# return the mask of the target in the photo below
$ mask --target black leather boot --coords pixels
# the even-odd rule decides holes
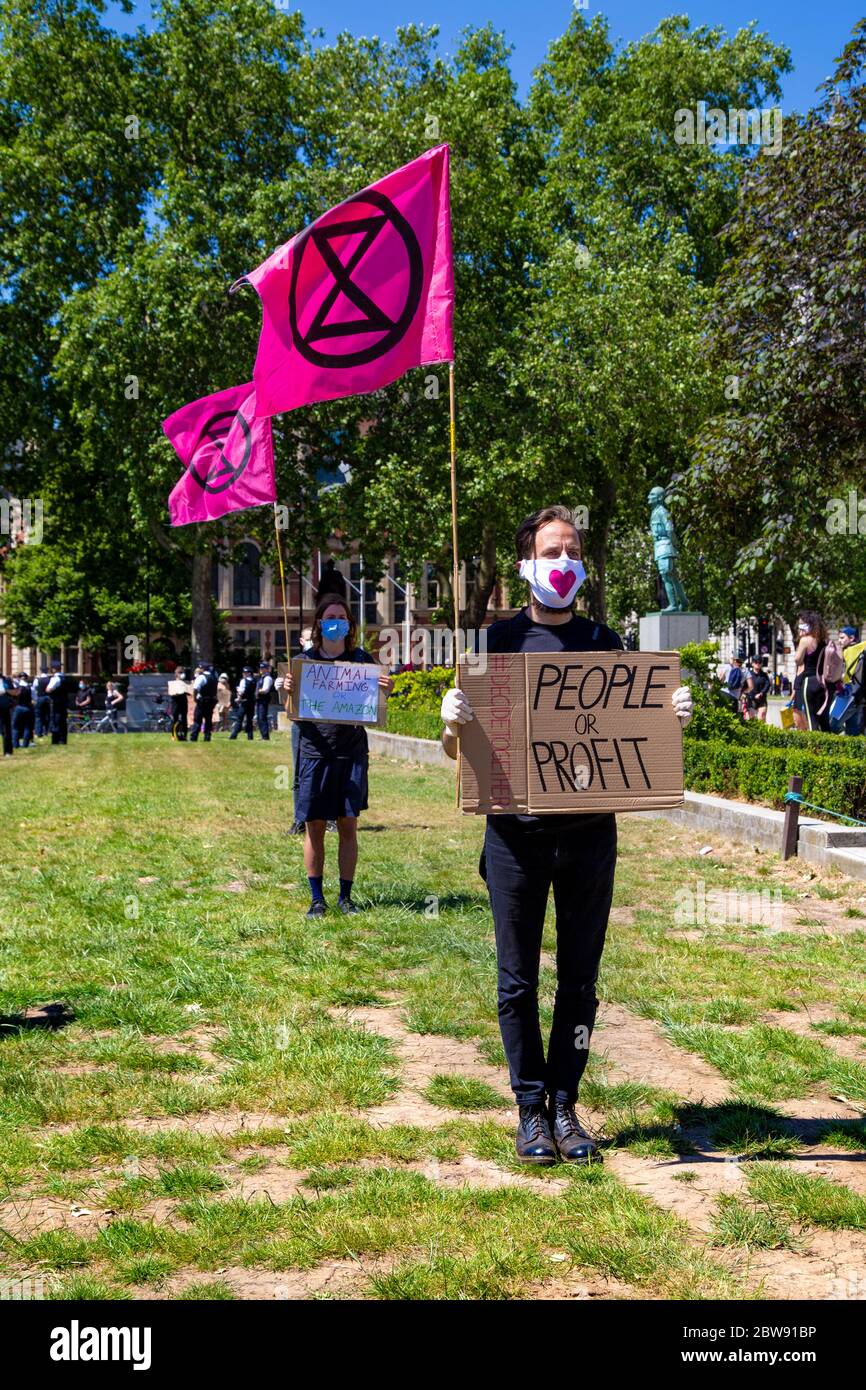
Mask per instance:
[[[517,1155],[521,1162],[543,1165],[550,1165],[556,1162],[557,1150],[552,1137],[543,1103],[532,1105],[523,1105],[519,1107],[520,1122],[517,1131],[515,1145]]]
[[[572,1104],[565,1102],[549,1100],[549,1124],[559,1155],[564,1162],[584,1164],[601,1158],[595,1140],[581,1127]]]

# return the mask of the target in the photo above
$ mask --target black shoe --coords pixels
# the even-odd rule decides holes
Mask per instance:
[[[307,918],[316,918],[324,916],[327,910],[327,905],[324,899],[314,899],[311,903],[306,915]]]
[[[303,835],[305,830],[305,823],[302,821],[295,820],[286,833],[289,835]]]
[[[360,910],[350,898],[340,898],[338,901],[338,910],[345,915],[356,915]]]
[[[573,1105],[565,1102],[557,1102],[550,1100],[548,1114],[550,1127],[560,1156],[564,1162],[587,1164],[596,1159],[600,1159],[597,1145],[590,1135],[583,1129],[578,1121]]]
[[[557,1150],[552,1137],[545,1109],[543,1104],[519,1106],[520,1121],[517,1131],[515,1144],[517,1156],[522,1162],[544,1165],[553,1165],[557,1158]]]
[[[326,824],[326,832],[336,832],[338,828],[336,820],[328,820]]]

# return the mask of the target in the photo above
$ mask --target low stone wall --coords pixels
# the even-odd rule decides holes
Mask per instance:
[[[403,735],[391,734],[377,729],[367,730],[368,743],[370,751],[381,755],[406,761],[455,768],[455,761],[447,756],[440,742]]]

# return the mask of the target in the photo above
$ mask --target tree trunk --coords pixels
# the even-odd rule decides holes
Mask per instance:
[[[191,634],[191,648],[193,660],[201,662],[212,662],[214,653],[213,646],[213,611],[211,599],[211,587],[212,557],[210,551],[201,553],[197,552],[193,555],[191,589],[192,611]]]
[[[605,479],[598,487],[594,506],[590,516],[590,524],[585,540],[594,573],[587,583],[588,615],[602,623],[607,622],[606,593],[606,561],[609,535],[615,501],[615,489],[609,479]]]
[[[483,625],[489,599],[493,591],[497,578],[496,555],[496,532],[492,523],[486,523],[483,532],[479,566],[472,586],[467,595],[467,601],[464,614],[464,622],[467,629],[480,630]]]

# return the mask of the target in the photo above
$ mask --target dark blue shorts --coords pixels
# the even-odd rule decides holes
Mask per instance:
[[[357,817],[368,805],[368,759],[338,758],[313,758],[302,754],[299,760],[297,800],[295,813],[297,821],[322,820],[335,820],[345,816]]]

